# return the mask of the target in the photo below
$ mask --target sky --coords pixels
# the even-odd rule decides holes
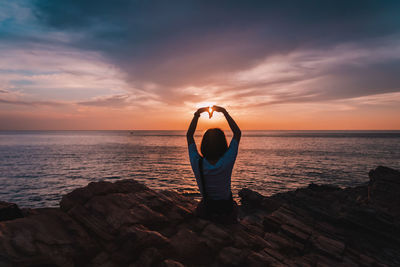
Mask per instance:
[[[301,130],[353,130],[357,129],[372,130],[400,129],[400,1],[380,0],[328,1],[252,1],[134,0],[2,0],[0,4],[0,130],[119,130],[160,129],[165,130],[186,129],[197,108],[214,104],[225,107],[242,129]],[[221,114],[216,114],[211,120],[204,116],[200,119],[199,128],[217,127],[228,128]]]

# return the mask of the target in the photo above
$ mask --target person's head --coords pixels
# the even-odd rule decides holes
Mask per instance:
[[[217,128],[212,128],[207,130],[203,136],[201,144],[201,152],[204,158],[208,159],[209,160],[217,160],[224,155],[228,148],[226,138],[224,133],[221,129]]]

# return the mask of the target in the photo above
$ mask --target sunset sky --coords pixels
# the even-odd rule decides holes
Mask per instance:
[[[115,0],[111,1],[67,0],[6,0],[0,2],[0,130],[40,129],[44,130],[149,129],[186,129],[195,110],[202,105],[216,104],[226,107],[243,129],[400,129],[400,1],[267,1]],[[210,120],[204,117],[199,128],[220,125],[225,128],[226,124],[219,115]]]

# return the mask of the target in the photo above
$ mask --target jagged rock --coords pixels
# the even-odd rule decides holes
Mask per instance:
[[[244,265],[251,267],[259,267],[275,265],[275,266],[279,266],[280,262],[276,259],[263,251],[259,252],[253,252],[247,257],[246,264]]]
[[[310,189],[315,192],[324,192],[335,191],[340,190],[340,188],[334,185],[327,184],[319,185],[314,183],[310,183],[307,188]]]
[[[345,248],[345,244],[342,242],[337,240],[331,239],[327,237],[322,235],[317,235],[319,236],[313,236],[312,241],[313,246],[315,246],[315,248],[319,250],[323,253],[337,259],[341,259],[342,254]]]
[[[209,247],[213,249],[214,251],[219,249],[221,247],[229,245],[232,241],[232,239],[228,233],[218,225],[212,224],[210,224],[206,226],[201,234],[202,240],[205,240],[205,242],[208,246]]]
[[[218,259],[223,265],[228,266],[240,266],[243,259],[243,255],[242,250],[232,247],[226,247],[221,250],[218,256]]]
[[[246,188],[239,190],[239,193],[238,193],[241,199],[241,203],[244,205],[259,206],[261,206],[262,201],[264,200],[264,196],[263,196],[259,193],[254,191],[247,188]]]
[[[254,208],[261,208],[265,211],[268,212],[272,212],[277,209],[281,206],[281,203],[275,200],[270,198],[266,198],[257,192],[249,189],[245,188],[240,190],[238,194],[240,195],[242,205],[246,206],[250,206]]]
[[[188,229],[182,228],[176,235],[171,238],[171,244],[178,258],[185,262],[192,262],[196,264],[202,264],[202,265],[211,263],[213,253],[206,243],[200,239],[198,235],[192,231]]]
[[[183,265],[179,262],[169,259],[166,259],[166,261],[165,259],[161,265],[163,267],[181,267],[185,266]]]
[[[396,216],[400,216],[400,172],[386,167],[379,166],[375,170],[371,170],[369,173],[370,181],[369,186],[370,200],[377,205],[387,210],[392,214]]]
[[[71,266],[81,264],[86,264],[94,255],[98,249],[95,243],[92,242],[90,237],[86,231],[76,222],[63,212],[57,209],[38,209],[36,214],[31,216],[10,221],[0,222],[0,266],[5,265],[55,264],[61,266]]]
[[[151,248],[148,248],[142,252],[140,256],[138,261],[136,262],[135,263],[136,266],[153,266],[159,263],[163,256],[160,251],[155,248]]]
[[[0,221],[3,221],[10,220],[18,218],[22,218],[23,216],[22,212],[16,204],[12,203],[4,202],[5,201],[0,201]]]
[[[240,208],[240,224],[226,226],[194,217],[193,211],[198,202],[175,192],[152,190],[133,180],[91,183],[64,196],[58,208],[24,210],[23,216],[18,207],[0,202],[0,207],[12,210],[15,214],[0,222],[0,266],[164,266],[171,267],[207,265],[218,266],[400,266],[399,172],[385,167],[379,167],[370,173],[369,197],[367,186],[342,189],[328,185],[313,185],[293,191],[266,197],[248,189],[240,191],[243,204]]]

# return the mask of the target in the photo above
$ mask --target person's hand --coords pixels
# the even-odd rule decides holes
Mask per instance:
[[[226,109],[222,107],[218,106],[212,106],[212,110],[218,112],[225,113],[226,111]]]
[[[199,114],[200,114],[204,112],[208,111],[208,107],[203,107],[205,108],[200,108],[195,112]]]
[[[200,114],[204,112],[208,112],[209,111],[209,107],[201,107],[203,108],[199,108],[195,113],[196,116],[200,116]]]
[[[202,113],[208,111],[209,108],[207,107],[201,107],[203,108],[199,108],[197,111],[197,113],[201,114]]]

